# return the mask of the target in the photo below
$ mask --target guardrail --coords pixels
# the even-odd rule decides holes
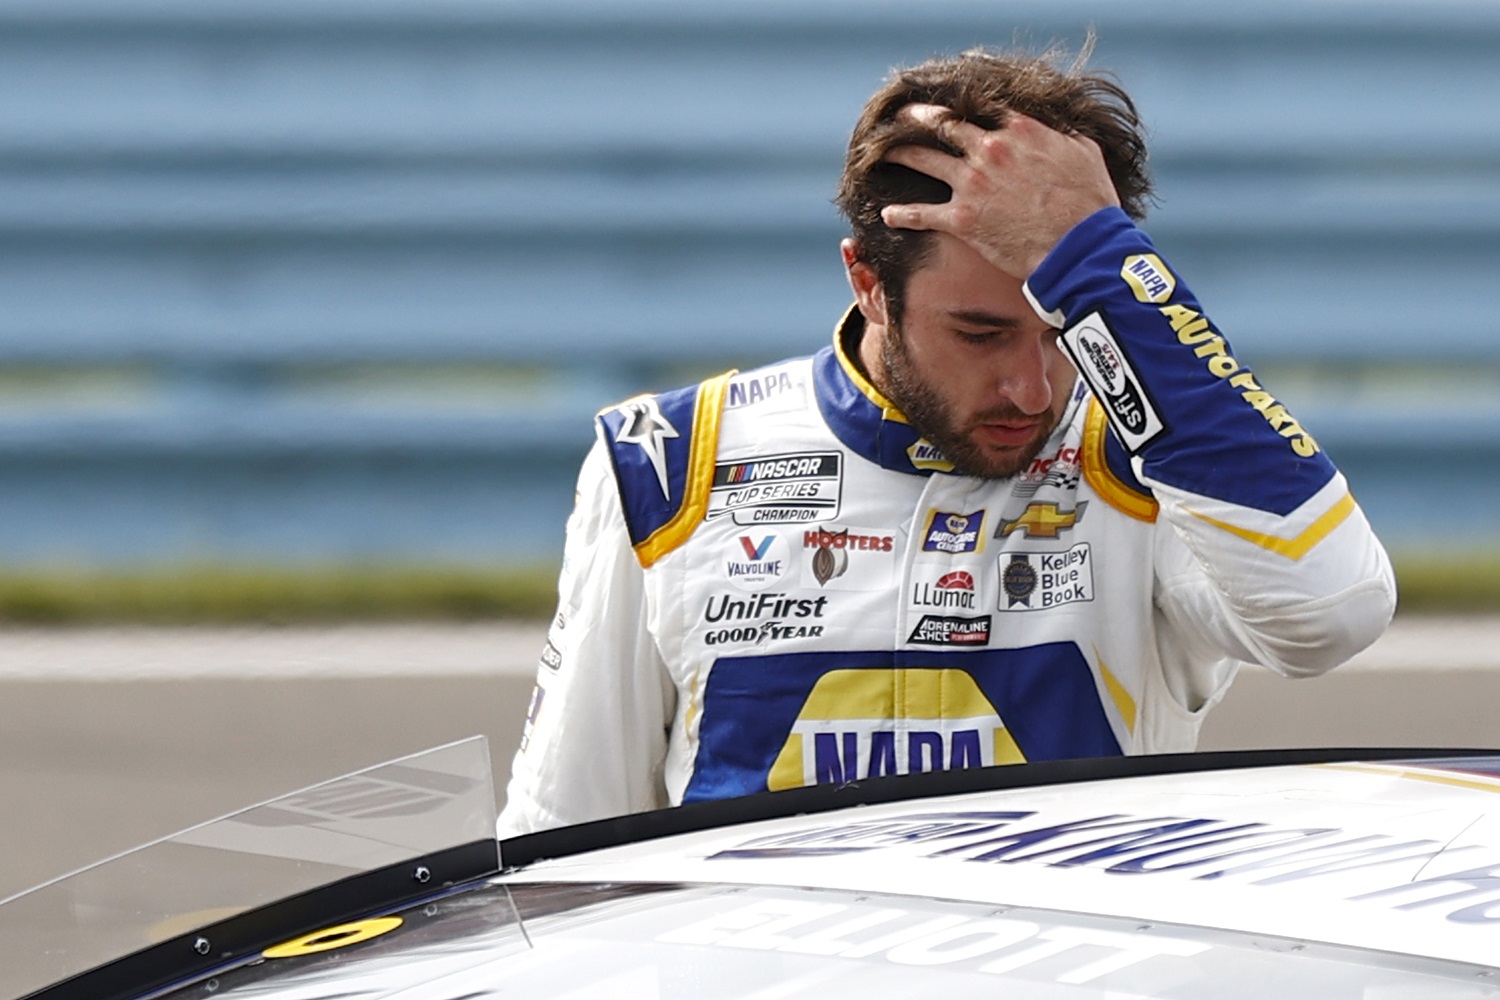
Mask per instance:
[[[0,0],[0,415],[0,515],[33,527],[0,529],[0,555],[15,559],[282,553],[423,552],[424,516],[461,494],[476,513],[497,497],[474,465],[505,467],[507,488],[543,493],[542,508],[509,507],[503,518],[557,528],[594,409],[638,390],[822,346],[848,298],[835,251],[842,230],[829,201],[853,115],[890,66],[981,42],[1078,43],[1091,23],[1100,35],[1095,64],[1116,69],[1150,122],[1161,203],[1148,227],[1249,363],[1258,367],[1340,461],[1371,470],[1369,495],[1392,489],[1391,524],[1408,502],[1399,479],[1436,450],[1454,493],[1500,499],[1463,457],[1500,451],[1494,274],[1500,273],[1500,123],[1487,104],[1500,85],[1500,8],[1460,2],[1311,3],[1274,0],[1251,9],[1166,2],[854,2],[737,4],[376,0],[309,5],[283,0],[207,6],[187,0]],[[278,521],[325,525],[324,508],[346,510],[334,545],[314,530],[237,529],[258,503]],[[502,553],[483,516],[451,514],[469,525],[432,552]],[[407,513],[382,520],[377,497],[417,466],[433,487],[389,502]],[[123,495],[136,495],[137,545],[118,542]],[[254,496],[238,520],[212,510]]]

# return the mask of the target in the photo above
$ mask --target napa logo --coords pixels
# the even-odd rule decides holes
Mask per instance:
[[[875,670],[847,669],[831,671],[820,678],[804,703],[768,775],[767,788],[777,790],[821,783],[844,783],[878,776],[1018,763],[1025,759],[994,707],[967,672],[958,669],[904,668]]]
[[[951,472],[955,469],[953,463],[947,459],[938,448],[925,439],[920,439],[907,449],[908,458],[915,469],[945,472]]]
[[[1128,257],[1124,260],[1120,274],[1139,302],[1160,304],[1167,302],[1175,289],[1175,278],[1156,254],[1137,254]]]

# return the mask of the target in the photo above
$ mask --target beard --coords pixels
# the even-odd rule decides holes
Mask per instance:
[[[1043,417],[1034,439],[1019,447],[1001,450],[987,449],[978,442],[975,433],[982,424],[1021,421],[1037,418],[1035,414],[1026,414],[1013,404],[1005,404],[980,411],[965,423],[961,423],[935,385],[919,374],[909,354],[903,332],[893,324],[882,342],[882,356],[886,385],[881,388],[913,426],[955,466],[955,471],[977,478],[990,479],[1010,478],[1029,466],[1041,451],[1057,424],[1060,414],[1050,413]]]

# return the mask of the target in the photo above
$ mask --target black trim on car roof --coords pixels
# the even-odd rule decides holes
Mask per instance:
[[[637,813],[505,839],[500,842],[501,865],[505,871],[515,871],[542,860],[566,857],[594,850],[749,822],[829,811],[850,806],[917,799],[979,791],[1051,785],[1138,776],[1289,765],[1352,762],[1442,761],[1460,767],[1464,757],[1500,759],[1500,750],[1441,748],[1327,748],[1319,749],[1224,751],[1063,760],[882,777],[838,785],[824,784]]]
[[[495,840],[482,840],[426,855],[380,869],[364,872],[245,912],[141,950],[27,995],[23,1000],[132,1000],[156,995],[233,968],[259,957],[266,948],[351,920],[400,909],[495,873],[499,869]]]

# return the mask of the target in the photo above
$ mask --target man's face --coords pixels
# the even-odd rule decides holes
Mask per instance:
[[[931,261],[909,277],[900,327],[885,329],[875,383],[930,442],[964,473],[989,478],[1009,478],[1029,465],[1058,423],[1070,397],[1077,372],[1057,344],[1057,331],[1044,322],[1026,301],[1020,281],[995,268],[957,239],[937,232]]]

